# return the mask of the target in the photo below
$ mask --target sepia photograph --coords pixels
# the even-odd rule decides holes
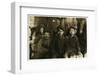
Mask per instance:
[[[81,17],[67,16],[69,17],[65,16],[66,17],[62,16],[37,16],[31,15],[29,14],[27,18],[28,18],[28,45],[29,59],[51,59],[58,58],[56,59],[61,58],[83,58],[87,56],[87,18],[85,17]]]
[[[83,7],[71,5],[67,5],[63,7],[64,6],[59,6],[59,3],[57,6],[47,5],[40,5],[32,3],[27,3],[13,2],[11,5],[11,72],[16,74],[31,73],[41,73],[66,71],[82,70],[89,70],[94,69],[97,67],[96,65],[99,53],[98,54],[97,43],[97,38],[99,38],[95,35],[99,35],[95,32],[97,32],[96,15],[97,10],[96,9],[84,6]]]

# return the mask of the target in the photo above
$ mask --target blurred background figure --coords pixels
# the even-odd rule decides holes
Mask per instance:
[[[79,40],[81,51],[81,52],[84,58],[87,52],[87,32],[86,23],[86,19],[81,19],[79,25],[79,31],[77,33]]]

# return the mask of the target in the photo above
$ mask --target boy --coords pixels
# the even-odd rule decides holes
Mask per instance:
[[[68,42],[66,43],[68,43],[66,52],[67,52],[68,59],[69,58],[75,56],[76,57],[80,55],[80,49],[78,37],[76,36],[77,30],[76,28],[72,27],[70,27],[68,39]]]

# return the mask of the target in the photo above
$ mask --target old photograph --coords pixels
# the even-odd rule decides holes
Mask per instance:
[[[87,56],[87,18],[85,17],[76,17],[70,16],[66,17],[68,16],[63,17],[59,16],[40,16],[28,15],[28,43],[29,59],[51,59],[56,58],[54,59],[63,58],[83,58]]]

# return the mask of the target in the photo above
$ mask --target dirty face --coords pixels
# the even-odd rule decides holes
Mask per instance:
[[[73,28],[70,29],[70,34],[72,35],[76,34],[76,30]]]
[[[40,29],[41,34],[42,33],[44,32],[44,28],[42,26]]]
[[[61,35],[65,34],[63,33],[65,32],[61,29],[60,28],[58,33]]]
[[[50,33],[49,32],[45,32],[45,37],[48,38],[50,37]]]

